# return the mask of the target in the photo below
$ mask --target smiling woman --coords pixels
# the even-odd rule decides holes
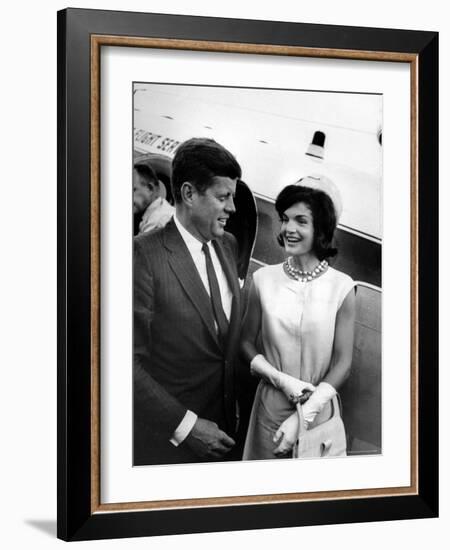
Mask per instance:
[[[331,246],[342,209],[342,204],[339,191],[331,180],[323,176],[308,176],[298,181],[296,185],[288,186],[279,194],[275,206],[282,223],[281,232],[278,238],[280,246],[285,247],[287,252],[295,255],[298,263],[303,264],[311,259],[304,255],[308,252],[314,256],[313,261],[317,259],[321,261],[336,255],[337,250]],[[303,243],[300,249],[296,251],[295,245]],[[293,223],[287,226],[291,218]],[[303,270],[307,270],[307,266],[303,266]],[[307,239],[307,243],[302,242]]]
[[[261,378],[254,401],[244,452],[244,459],[253,460],[291,456],[299,433],[299,421],[304,422],[306,428],[311,430],[326,423],[339,409],[337,390],[349,375],[352,360],[355,308],[354,282],[350,277],[328,266],[326,258],[336,254],[336,250],[330,246],[339,213],[340,200],[337,190],[330,191],[330,181],[318,178],[305,178],[296,185],[291,185],[282,190],[276,201],[275,206],[282,222],[279,242],[291,256],[282,264],[263,268],[254,273],[248,309],[244,321],[242,350],[250,364],[252,373]],[[341,456],[346,454],[344,428],[341,420],[327,436],[327,448],[314,456]],[[301,419],[298,414],[297,406],[301,408]]]
[[[281,217],[282,226],[281,229],[281,234],[286,251],[295,256],[299,256],[297,263],[302,265],[297,266],[304,270],[311,270],[311,259],[307,255],[313,249],[313,240],[314,234],[312,213],[309,207],[304,202],[298,202],[284,212]]]

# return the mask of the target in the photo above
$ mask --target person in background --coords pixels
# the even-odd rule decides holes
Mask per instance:
[[[244,321],[241,350],[253,374],[261,379],[256,392],[244,449],[244,460],[252,460],[289,457],[298,438],[299,420],[295,403],[309,397],[302,406],[306,428],[317,426],[329,419],[333,411],[339,408],[336,398],[337,391],[349,374],[352,360],[355,308],[354,281],[347,275],[331,267],[327,260],[338,252],[331,244],[342,206],[338,190],[330,180],[323,176],[309,176],[283,189],[276,199],[275,207],[280,217],[281,227],[278,241],[289,257],[281,264],[263,267],[254,273],[246,315]],[[332,434],[336,441],[345,440],[344,433]]]
[[[134,465],[198,462],[233,459],[237,421],[234,362],[238,348],[242,314],[237,269],[237,240],[225,230],[227,220],[235,212],[234,197],[241,169],[233,155],[213,139],[193,138],[179,145],[172,163],[172,191],[175,202],[175,214],[164,228],[135,237],[134,271]]]
[[[165,186],[159,180],[154,170],[150,165],[143,163],[135,163],[133,171],[133,203],[134,225],[134,234],[136,235],[164,227],[172,217],[175,210],[165,199]]]

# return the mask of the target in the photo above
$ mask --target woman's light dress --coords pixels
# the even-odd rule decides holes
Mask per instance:
[[[260,268],[253,276],[254,285],[261,304],[261,339],[262,353],[273,366],[282,372],[318,386],[329,370],[332,355],[337,313],[347,295],[354,287],[355,283],[349,276],[330,267],[325,273],[309,282],[302,282],[291,279],[284,271],[282,264]],[[257,389],[251,415],[243,456],[243,460],[271,459],[276,458],[273,452],[277,445],[273,441],[273,437],[280,424],[295,411],[295,406],[291,404],[280,390],[261,379]],[[314,423],[317,424],[331,412],[326,406]]]

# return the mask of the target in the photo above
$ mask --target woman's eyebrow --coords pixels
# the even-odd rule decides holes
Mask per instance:
[[[296,218],[311,218],[311,215],[306,213],[304,214],[299,214],[294,217]]]

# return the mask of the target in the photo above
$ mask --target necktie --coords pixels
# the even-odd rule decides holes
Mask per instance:
[[[210,251],[208,246],[205,242],[202,246],[202,250],[205,255],[207,273],[210,291],[212,307],[219,331],[219,338],[223,346],[225,342],[228,329],[228,322],[222,306],[219,286],[215,270],[212,261]]]

